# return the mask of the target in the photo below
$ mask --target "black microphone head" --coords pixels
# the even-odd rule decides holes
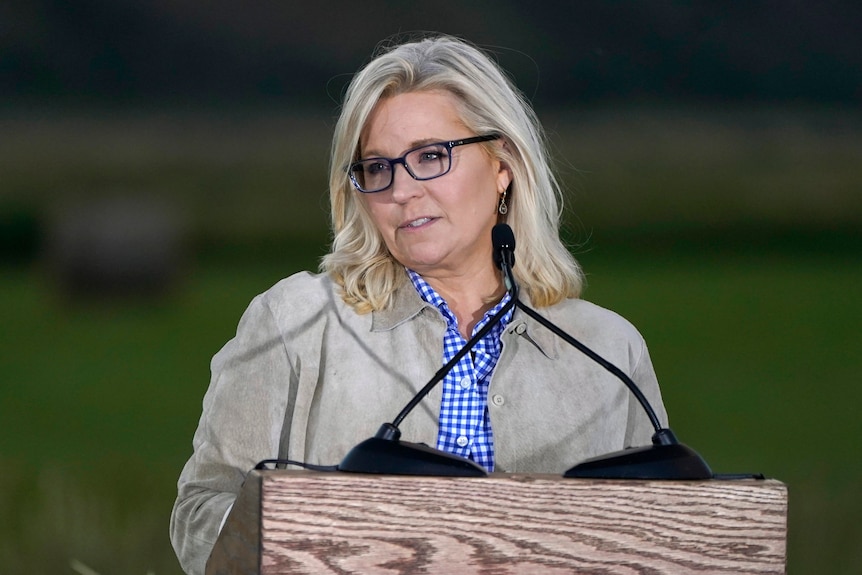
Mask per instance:
[[[514,234],[510,226],[504,223],[496,224],[492,229],[492,234],[493,256],[495,264],[498,268],[502,268],[503,254],[507,253],[510,260],[510,265],[514,266],[514,261],[515,239]]]

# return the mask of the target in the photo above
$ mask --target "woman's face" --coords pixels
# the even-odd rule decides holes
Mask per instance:
[[[384,191],[360,195],[392,256],[402,264],[426,277],[442,277],[477,273],[492,265],[491,229],[497,222],[497,208],[499,196],[511,181],[510,171],[499,161],[491,158],[481,143],[452,148],[451,170],[441,177],[423,181],[414,180],[401,165],[395,165],[392,185]],[[458,118],[455,96],[445,91],[426,91],[402,94],[381,100],[374,109],[361,135],[361,158],[378,157],[395,158],[420,145],[476,136]],[[492,145],[502,145],[498,140]]]

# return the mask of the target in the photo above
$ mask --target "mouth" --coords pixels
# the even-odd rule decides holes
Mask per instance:
[[[421,227],[434,220],[429,217],[423,217],[408,222],[399,227],[406,229],[413,229]]]

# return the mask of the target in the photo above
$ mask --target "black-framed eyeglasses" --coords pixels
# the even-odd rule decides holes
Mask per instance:
[[[395,164],[401,164],[412,178],[421,181],[433,179],[444,175],[451,170],[451,150],[455,147],[498,139],[500,134],[490,134],[449,141],[427,144],[411,149],[399,158],[374,157],[360,160],[351,164],[348,168],[349,177],[357,190],[363,193],[371,193],[383,191],[392,186]]]

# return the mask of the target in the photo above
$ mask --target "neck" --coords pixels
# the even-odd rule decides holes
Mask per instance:
[[[469,339],[476,324],[483,318],[485,313],[497,304],[505,293],[505,288],[499,275],[492,267],[491,274],[483,273],[466,276],[423,277],[446,302],[450,310],[456,316],[460,333],[465,339]]]

